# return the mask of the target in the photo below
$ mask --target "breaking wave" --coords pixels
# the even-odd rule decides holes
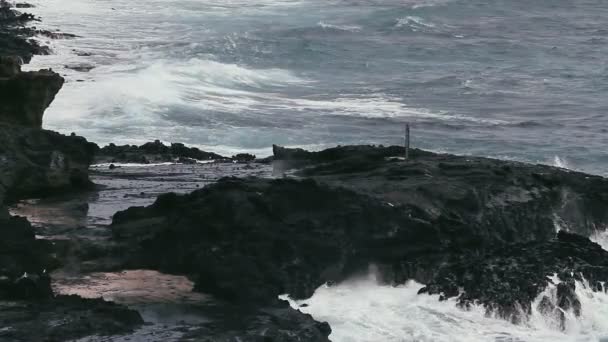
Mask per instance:
[[[396,28],[408,27],[415,30],[426,29],[431,29],[436,27],[436,25],[420,17],[414,16],[405,16],[407,17],[397,19],[395,26]]]
[[[556,303],[556,285],[549,286],[533,304],[532,314],[525,323],[518,325],[488,315],[482,306],[474,306],[469,310],[464,310],[457,307],[454,298],[440,303],[438,296],[418,295],[418,290],[424,286],[413,281],[400,286],[379,285],[373,275],[366,278],[353,280],[334,286],[320,286],[310,299],[301,301],[290,300],[291,306],[311,315],[317,320],[328,322],[332,328],[330,339],[334,342],[370,342],[375,341],[398,342],[408,341],[427,342],[485,342],[489,341],[530,342],[562,341],[566,342],[605,341],[608,337],[608,295],[603,292],[593,292],[586,282],[576,282],[576,292],[582,304],[582,312],[580,317],[575,317],[572,312],[565,312],[565,329],[561,331],[558,318],[554,316],[541,314],[537,307],[544,295],[554,304]]]
[[[361,30],[362,29],[360,26],[354,25],[340,25],[330,24],[323,21],[320,21],[317,25],[322,28],[325,29],[330,29],[334,30],[343,31],[356,32]]]

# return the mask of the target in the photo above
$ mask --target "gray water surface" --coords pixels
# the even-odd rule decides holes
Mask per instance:
[[[268,156],[272,143],[317,149],[338,144],[372,143],[401,144],[404,122],[413,122],[413,143],[419,147],[461,154],[471,154],[552,164],[604,175],[608,174],[608,68],[608,2],[600,0],[567,1],[563,0],[250,0],[132,0],[33,0],[39,6],[32,10],[43,18],[42,26],[76,34],[81,38],[50,42],[57,55],[36,57],[31,67],[52,67],[66,75],[68,82],[45,116],[46,127],[68,133],[74,131],[100,143],[138,143],[155,139],[186,143],[223,153],[246,151]],[[96,66],[87,74],[64,67],[81,64]]]

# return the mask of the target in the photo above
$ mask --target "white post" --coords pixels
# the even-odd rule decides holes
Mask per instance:
[[[405,128],[405,159],[408,160],[409,158],[410,140],[410,127],[409,123],[406,123]]]

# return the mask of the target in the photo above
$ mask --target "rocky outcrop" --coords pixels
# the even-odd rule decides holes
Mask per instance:
[[[385,252],[386,233],[392,232],[395,246],[400,242],[402,250],[439,249],[434,244],[439,237],[429,223],[409,217],[416,214],[410,211],[392,207],[343,189],[333,189],[320,185],[314,181],[247,179],[222,179],[218,183],[184,196],[172,194],[162,195],[152,206],[145,208],[131,208],[114,216],[112,230],[115,238],[129,246],[129,260],[127,266],[157,269],[169,273],[188,274],[194,279],[196,289],[234,302],[266,302],[285,292],[297,298],[308,298],[322,283],[339,281],[352,272],[365,268],[373,253],[377,257]],[[416,246],[406,244],[416,238],[420,243]]]
[[[29,62],[34,54],[49,54],[49,48],[42,46],[37,42],[30,38],[37,34],[36,28],[24,27],[29,21],[36,20],[34,16],[26,13],[22,13],[12,9],[10,4],[3,0],[0,3],[0,56],[15,56],[25,63]]]
[[[10,201],[33,196],[46,196],[60,191],[83,190],[91,186],[88,176],[88,167],[91,162],[96,145],[88,142],[84,138],[75,136],[65,136],[58,133],[44,130],[27,128],[16,128],[12,126],[0,125],[0,200]]]
[[[345,146],[318,152],[306,152],[275,147],[275,158],[286,167],[293,165],[301,169],[296,175],[312,178],[320,182],[335,186],[341,186],[395,205],[413,206],[425,213],[442,232],[445,242],[454,247],[480,248],[488,245],[553,238],[556,224],[587,237],[597,230],[605,229],[608,219],[608,180],[602,177],[545,166],[475,157],[436,154],[416,149],[410,150],[410,161],[403,161],[404,151],[402,147]],[[460,238],[460,231],[467,233]]]
[[[578,317],[581,313],[581,304],[574,291],[576,281],[587,282],[593,291],[605,291],[603,284],[608,280],[608,252],[587,238],[561,230],[554,239],[512,244],[481,254],[467,251],[445,258],[437,267],[426,287],[421,289],[419,293],[440,294],[441,298],[458,297],[458,304],[466,308],[474,303],[484,304],[489,311],[516,323],[526,318],[521,316],[521,312],[530,314],[532,310],[532,302],[549,286],[554,286],[557,291],[557,301],[553,304],[547,296],[541,301],[539,311],[546,311],[557,318],[563,325],[565,312],[571,311]],[[403,277],[394,281],[402,282],[415,267],[417,261],[407,260],[393,271]]]
[[[173,143],[166,145],[157,139],[156,141],[146,143],[140,146],[132,145],[126,145],[118,146],[114,144],[110,144],[100,149],[96,157],[96,163],[137,163],[144,164],[165,162],[194,163],[198,161],[239,162],[249,162],[255,160],[255,155],[245,153],[236,155],[230,158],[219,155],[215,153],[203,151],[195,147],[188,147],[181,143]]]
[[[60,75],[49,70],[42,70],[34,72],[21,72],[19,62],[15,57],[4,57],[0,59],[0,122],[10,124],[21,125],[29,127],[42,128],[42,123],[43,113],[53,100],[63,84],[64,80]]]
[[[116,304],[106,302],[100,299],[84,299],[73,296],[54,296],[51,286],[50,272],[59,265],[54,256],[54,247],[52,241],[36,239],[32,227],[27,220],[21,217],[0,217],[0,327],[0,341],[65,341],[95,334],[100,335],[108,335],[128,332],[142,324],[143,320],[137,312]]]
[[[50,278],[48,274],[57,264],[50,255],[50,244],[46,241],[35,239],[34,231],[26,219],[18,217],[5,218],[0,218],[0,300],[13,299],[35,299],[50,298],[52,294],[50,283]]]
[[[118,334],[130,332],[143,324],[142,318],[136,311],[117,304],[98,299],[85,299],[75,296],[58,296],[51,299],[36,301],[16,301],[6,302],[0,301],[0,340],[5,341],[25,342],[36,341],[72,341],[82,337],[94,335],[98,337]]]
[[[222,314],[219,318],[212,314],[209,318],[213,320],[208,324],[204,324],[197,328],[192,329],[183,337],[184,341],[189,339],[204,342],[224,342],[241,341],[245,342],[266,341],[289,342],[329,342],[328,336],[331,332],[329,324],[322,322],[317,322],[309,315],[293,309],[286,303],[276,299],[264,307],[251,309],[247,307],[233,306],[222,304]]]
[[[151,207],[133,208],[115,215],[112,226],[115,241],[124,244],[127,267],[149,267],[170,273],[185,274],[194,279],[196,289],[236,303],[265,303],[283,292],[297,298],[307,298],[320,284],[338,282],[375,264],[386,282],[400,284],[411,278],[428,285],[423,292],[442,294],[443,298],[458,296],[463,306],[476,301],[509,320],[518,312],[529,312],[532,300],[549,285],[548,275],[558,274],[564,285],[559,285],[563,300],[557,307],[577,309],[570,278],[584,277],[596,284],[607,279],[604,251],[584,237],[605,226],[608,219],[608,179],[549,167],[488,159],[436,154],[419,150],[410,151],[410,160],[402,160],[403,148],[395,147],[350,146],[313,153],[275,148],[275,162],[284,167],[297,167],[296,179],[227,179],[187,195],[163,194]],[[562,232],[556,238],[556,223],[580,235]]]

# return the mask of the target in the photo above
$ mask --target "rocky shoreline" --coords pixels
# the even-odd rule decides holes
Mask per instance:
[[[329,341],[331,327],[291,307],[277,296],[286,294],[295,299],[308,299],[322,284],[335,284],[366,272],[372,264],[384,284],[399,285],[413,279],[425,285],[419,295],[438,295],[440,300],[456,297],[462,310],[480,304],[490,313],[519,325],[531,314],[535,300],[550,286],[556,286],[557,302],[543,297],[537,309],[564,325],[565,312],[581,315],[581,303],[574,290],[577,282],[584,281],[592,290],[605,292],[608,279],[608,252],[588,238],[608,227],[608,179],[553,167],[482,158],[440,154],[414,149],[405,161],[403,146],[343,146],[316,152],[274,146],[272,158],[259,159],[249,153],[226,157],[178,143],[167,145],[157,140],[140,146],[99,146],[73,134],[68,136],[42,129],[42,115],[63,85],[63,78],[52,71],[22,72],[20,66],[34,55],[49,52],[29,38],[44,33],[24,25],[35,17],[15,11],[2,1],[0,8],[0,231],[0,341],[62,341],[80,339],[94,341],[101,336],[127,336],[151,327],[141,307],[99,299],[63,295],[54,284],[63,273],[76,280],[98,272],[119,272],[127,270],[153,270],[191,280],[190,290],[204,294],[206,299],[191,303],[203,319],[155,328],[145,340],[244,341]],[[138,164],[137,169],[122,164]]]

